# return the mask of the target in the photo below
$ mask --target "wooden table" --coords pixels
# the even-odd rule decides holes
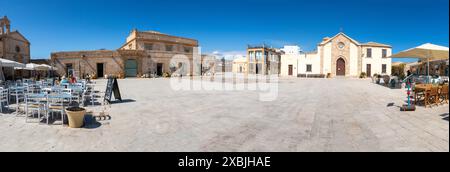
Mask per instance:
[[[430,91],[430,89],[434,87],[438,87],[438,93],[440,93],[440,89],[441,90],[443,86],[435,86],[431,84],[424,85],[422,84],[420,85],[416,85],[414,89],[414,95],[415,105],[417,105],[417,95],[419,94],[423,94],[424,99],[427,99],[427,95],[426,92]]]
[[[428,85],[416,85],[414,89],[414,103],[416,106],[418,101],[417,97],[419,97],[416,95],[420,94],[423,94],[423,96],[426,100],[426,92],[432,87]]]

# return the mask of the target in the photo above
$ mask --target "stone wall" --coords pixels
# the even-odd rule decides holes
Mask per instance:
[[[120,50],[116,51],[90,51],[52,53],[52,61],[58,69],[57,71],[59,75],[67,75],[66,64],[72,64],[75,71],[78,77],[82,77],[85,74],[97,74],[97,63],[104,63],[104,74],[106,75],[125,76],[125,62],[128,60],[136,60],[138,66],[137,76],[141,76],[144,74],[155,74],[157,70],[157,64],[160,63],[163,65],[163,73],[172,73],[170,66],[176,66],[176,64],[171,65],[171,59],[176,55],[185,55],[187,60],[189,60],[191,71],[191,75],[194,67],[193,62],[193,54],[164,53],[151,53],[146,51],[132,50]]]
[[[115,51],[81,51],[79,52],[68,52],[52,53],[52,61],[54,65],[57,69],[57,73],[62,76],[67,75],[66,66],[68,64],[72,64],[77,76],[81,77],[85,74],[97,74],[97,63],[104,63],[104,75],[118,75],[122,74],[123,70],[123,62],[119,53]]]

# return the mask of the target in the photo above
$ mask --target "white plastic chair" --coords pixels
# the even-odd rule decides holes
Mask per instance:
[[[64,120],[65,110],[64,99],[60,98],[52,98],[51,95],[48,99],[48,103],[47,108],[48,106],[47,115],[46,113],[47,126],[49,123],[49,118],[50,114],[53,120],[54,118],[54,113],[60,113],[61,115],[61,125],[65,126],[64,125]]]
[[[10,89],[10,98],[13,96],[16,102],[16,115],[19,115],[20,113],[20,108],[23,107],[24,109],[25,105],[25,91],[24,87],[22,87],[18,86],[13,89]]]
[[[0,91],[0,112],[3,113],[3,109],[5,105],[6,106],[9,108],[9,102],[8,89],[1,88]]]
[[[28,122],[29,114],[30,110],[32,115],[33,115],[33,112],[38,112],[38,123],[40,123],[41,117],[41,112],[45,111],[45,104],[44,104],[41,102],[42,98],[33,97],[31,94],[27,94],[25,100],[25,104],[26,118],[25,120],[27,124]]]

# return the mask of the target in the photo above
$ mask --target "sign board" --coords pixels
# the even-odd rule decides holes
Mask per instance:
[[[122,100],[119,87],[118,84],[117,78],[111,78],[113,77],[109,78],[108,79],[108,83],[107,81],[106,89],[105,93],[104,100],[110,103],[111,103],[112,97],[113,92],[114,94],[114,98],[117,100],[122,101]]]

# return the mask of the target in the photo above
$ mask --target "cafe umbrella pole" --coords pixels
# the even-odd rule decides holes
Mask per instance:
[[[403,108],[402,106],[401,111],[415,111],[416,107],[415,109],[415,105],[412,105],[411,102],[411,80],[408,78],[406,85],[407,85],[407,103],[408,103],[407,105],[403,105]]]

